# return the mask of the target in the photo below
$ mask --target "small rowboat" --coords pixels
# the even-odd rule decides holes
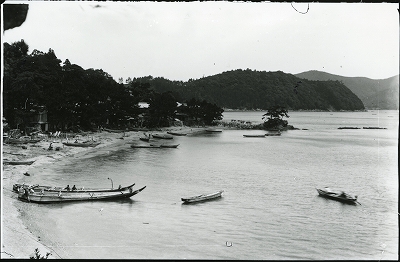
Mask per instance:
[[[163,148],[176,148],[180,145],[178,144],[161,144],[160,147]]]
[[[108,132],[111,133],[122,133],[127,131],[125,130],[117,130],[113,129],[103,128],[103,130]]]
[[[34,163],[35,161],[36,160],[28,161],[8,161],[4,160],[3,162],[4,164],[13,165],[30,165]]]
[[[152,134],[153,138],[164,139],[173,139],[173,136],[168,134]]]
[[[88,142],[81,142],[83,143],[78,142],[74,143],[64,142],[62,143],[67,146],[82,147],[94,147],[100,144],[100,142],[96,142],[90,141]]]
[[[222,190],[219,191],[214,193],[213,193],[205,195],[204,194],[191,197],[181,198],[181,199],[184,203],[184,204],[197,202],[201,202],[209,200],[212,200],[221,197],[221,196],[224,191]]]
[[[30,192],[26,189],[22,189],[18,194],[18,199],[29,202],[40,203],[55,203],[59,202],[82,201],[109,200],[120,199],[125,198],[129,198],[137,194],[146,188],[146,186],[134,191],[132,188],[134,186],[125,187],[117,191],[107,191],[85,192],[76,192],[72,191],[66,192],[50,192],[46,191],[40,192]]]
[[[266,134],[264,135],[266,136],[281,136],[281,133],[268,133]]]
[[[261,134],[263,135],[242,135],[245,137],[265,137],[265,134]]]
[[[205,130],[206,132],[211,133],[219,133],[223,131],[221,129],[209,128]]]
[[[179,136],[185,136],[188,134],[186,133],[182,133],[170,131],[167,131],[167,133],[172,135]]]
[[[334,200],[349,204],[359,204],[359,202],[357,200],[357,196],[352,196],[342,191],[340,192],[334,192],[329,189],[330,188],[325,187],[325,189],[320,189],[316,188],[316,189],[320,196],[325,198]]]
[[[129,147],[134,148],[160,148],[160,146],[159,145],[155,146],[157,145],[142,144],[133,144]]]

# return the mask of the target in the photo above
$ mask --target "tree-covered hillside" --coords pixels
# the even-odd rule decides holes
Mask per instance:
[[[240,69],[194,80],[190,79],[188,82],[172,81],[162,78],[143,78],[135,79],[135,81],[142,80],[149,81],[152,87],[158,92],[171,91],[176,94],[179,94],[182,99],[186,100],[193,97],[202,100],[206,100],[225,108],[236,109],[266,109],[275,105],[280,105],[292,110],[363,110],[364,106],[360,99],[344,85],[338,81],[312,81],[299,78],[291,74],[287,74],[281,71],[273,72],[245,70]]]
[[[359,97],[367,109],[380,109],[399,110],[399,75],[390,78],[377,80],[371,79],[364,77],[347,77],[331,74],[324,72],[313,70],[297,74],[296,75],[297,77],[310,80],[318,80],[323,81],[334,80],[340,81]]]

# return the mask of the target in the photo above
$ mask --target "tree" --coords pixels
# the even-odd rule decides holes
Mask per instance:
[[[287,120],[283,120],[283,116],[289,118],[288,111],[283,107],[279,105],[275,105],[267,109],[267,113],[264,114],[262,118],[264,121],[264,125],[263,123],[264,128],[268,129],[275,128],[285,127],[289,124]]]
[[[177,102],[175,98],[171,92],[166,92],[162,93],[154,93],[154,96],[150,100],[149,110],[150,116],[147,123],[150,127],[154,127],[169,126],[170,120],[174,120],[177,107]]]

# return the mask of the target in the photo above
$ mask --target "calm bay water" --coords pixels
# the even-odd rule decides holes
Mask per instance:
[[[145,190],[130,199],[110,202],[90,202],[44,205],[21,203],[27,213],[26,222],[40,229],[42,242],[51,247],[62,258],[216,259],[398,259],[398,253],[398,111],[370,111],[362,112],[289,112],[289,124],[304,130],[293,130],[285,132],[280,137],[244,138],[242,134],[261,134],[266,132],[258,130],[225,130],[221,133],[181,137],[174,137],[174,142],[181,144],[177,149],[133,149],[128,145],[116,148],[94,150],[83,157],[77,156],[53,166],[39,167],[31,173],[40,172],[40,176],[25,178],[25,182],[58,185],[96,186],[103,187],[111,185],[108,178],[112,178],[115,186],[136,183],[135,189],[147,185]],[[361,205],[352,206],[319,197],[315,188],[326,186],[357,195]],[[179,198],[204,193],[210,193],[221,189],[225,191],[221,199],[192,205],[182,205]],[[260,122],[263,112],[224,112],[224,120],[228,121],[232,119]],[[388,129],[338,130],[339,126],[380,126]]]

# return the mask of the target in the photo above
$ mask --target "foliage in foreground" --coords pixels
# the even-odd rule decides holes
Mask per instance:
[[[49,255],[51,255],[51,253],[47,252],[45,256],[41,255],[38,248],[35,249],[35,254],[32,256],[30,256],[30,259],[48,259]]]

